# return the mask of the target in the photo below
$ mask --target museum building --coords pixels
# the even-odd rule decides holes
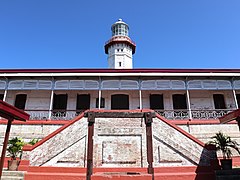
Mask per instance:
[[[136,44],[129,36],[129,26],[120,19],[111,26],[112,36],[106,43],[104,47],[108,62],[108,69],[0,69],[0,99],[30,114],[30,120],[25,124],[18,123],[13,126],[12,136],[21,136],[25,139],[52,137],[46,141],[57,135],[58,128],[67,127],[59,133],[62,133],[69,127],[68,123],[85,118],[83,112],[91,111],[102,112],[145,112],[147,108],[157,113],[154,117],[153,137],[154,166],[170,166],[195,165],[200,164],[203,145],[218,131],[226,132],[240,142],[238,127],[236,123],[220,125],[218,118],[240,107],[240,69],[133,69],[133,56],[136,50]],[[115,117],[116,120],[100,117],[94,124],[98,123],[94,141],[100,148],[94,151],[96,162],[93,167],[147,167],[147,158],[144,134],[142,120],[133,121],[131,117],[127,119]],[[25,157],[30,159],[30,166],[77,166],[86,167],[87,125],[84,120],[76,122],[81,130],[79,137],[73,136],[68,133],[75,132],[74,128],[66,134],[60,137],[79,141],[73,142],[60,152],[46,159],[42,158],[43,151],[39,154],[39,150],[29,149],[30,153],[26,153]],[[118,154],[123,154],[125,149],[130,154],[126,158]],[[82,149],[79,154],[69,153],[77,149]],[[65,146],[59,142],[55,149]],[[182,143],[192,147],[178,147]],[[35,148],[44,146],[44,141]],[[162,119],[163,125],[155,119]],[[0,129],[4,128],[5,124],[1,123]],[[81,162],[72,157],[81,158]],[[191,158],[185,156],[187,152]],[[176,138],[174,143],[172,139]]]

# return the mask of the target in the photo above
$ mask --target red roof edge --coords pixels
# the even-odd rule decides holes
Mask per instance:
[[[0,69],[0,73],[240,73],[240,69],[177,69],[169,68],[163,69],[155,68],[157,69],[151,68],[147,68],[127,69],[91,69],[84,68],[80,69]]]

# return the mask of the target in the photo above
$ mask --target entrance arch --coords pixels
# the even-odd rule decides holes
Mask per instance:
[[[129,108],[129,95],[123,94],[115,94],[111,96],[111,109],[114,110],[120,109],[124,110],[128,110]]]

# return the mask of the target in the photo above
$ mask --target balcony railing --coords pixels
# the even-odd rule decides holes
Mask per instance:
[[[30,114],[30,119],[33,120],[46,120],[50,119],[51,120],[70,120],[72,119],[84,111],[82,110],[55,110],[51,111],[49,116],[49,110],[25,110],[26,112]],[[192,119],[217,119],[222,116],[234,110],[235,109],[219,109],[217,110],[191,110]],[[189,110],[183,109],[181,110],[155,110],[156,112],[167,119],[174,120],[179,119],[181,120],[186,119],[190,119]]]
[[[85,110],[52,110],[49,114],[49,110],[26,110],[24,111],[30,114],[30,119],[33,120],[49,120],[47,119],[54,120],[70,120],[82,113]]]
[[[218,109],[213,110],[207,109],[209,110],[191,110],[191,113],[192,119],[217,119],[222,116],[234,110],[235,109]],[[175,120],[176,119],[189,119],[191,118],[189,114],[190,111],[185,109],[181,110],[155,110],[156,112],[167,119]]]

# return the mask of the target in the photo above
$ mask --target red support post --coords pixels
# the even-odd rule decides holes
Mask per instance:
[[[95,113],[91,112],[88,112],[88,140],[87,157],[87,169],[86,178],[87,180],[91,180],[91,176],[93,173],[93,143],[94,129],[95,117]]]
[[[8,122],[5,134],[4,142],[3,145],[1,158],[0,167],[0,171],[1,169],[0,174],[0,179],[1,179],[3,167],[4,166],[4,162],[6,153],[7,146],[9,138],[11,126],[13,119],[8,119]]]
[[[147,149],[147,155],[148,169],[148,173],[151,174],[152,174],[152,179],[154,179],[154,175],[153,160],[153,151],[152,134],[152,114],[150,113],[145,113],[145,119],[146,129],[146,133]]]

